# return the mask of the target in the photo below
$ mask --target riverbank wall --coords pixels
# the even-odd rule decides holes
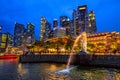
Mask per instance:
[[[103,67],[118,68],[120,68],[120,56],[116,55],[74,55],[73,54],[72,59],[70,64],[73,65],[88,66]],[[19,59],[19,62],[22,63],[65,63],[65,65],[68,61],[69,55],[21,55]]]

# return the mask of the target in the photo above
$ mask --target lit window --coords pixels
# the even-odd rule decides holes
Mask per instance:
[[[93,18],[92,16],[91,20],[95,20],[94,16]]]
[[[88,26],[91,27],[92,26],[90,22]]]
[[[5,45],[5,43],[1,43],[1,48],[5,48],[6,43]]]
[[[79,8],[79,10],[85,10],[86,8],[87,7],[83,7]]]
[[[2,36],[2,42],[6,42],[7,38],[7,36],[8,35],[4,34]]]
[[[90,18],[87,20],[90,21]]]
[[[89,14],[89,16],[92,16],[92,14]]]

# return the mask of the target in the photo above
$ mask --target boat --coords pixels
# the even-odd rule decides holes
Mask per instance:
[[[18,55],[16,54],[0,54],[0,59],[14,59],[18,58]]]

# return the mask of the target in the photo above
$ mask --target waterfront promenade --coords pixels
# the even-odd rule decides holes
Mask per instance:
[[[72,65],[89,66],[102,67],[119,68],[120,68],[120,56],[116,55],[88,55],[82,54],[84,55],[73,55],[73,58],[71,62]],[[24,63],[67,63],[69,56],[70,55],[59,55],[61,54],[57,55],[53,54],[55,55],[43,54],[41,55],[21,55],[19,59],[19,62]]]

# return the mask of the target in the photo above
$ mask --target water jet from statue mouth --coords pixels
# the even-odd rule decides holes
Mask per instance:
[[[71,52],[69,57],[68,60],[66,68],[69,67],[73,58],[73,53],[74,49],[78,46],[78,42],[81,41],[81,45],[83,53],[86,54],[87,52],[87,34],[88,33],[84,32],[82,33],[75,39]]]

